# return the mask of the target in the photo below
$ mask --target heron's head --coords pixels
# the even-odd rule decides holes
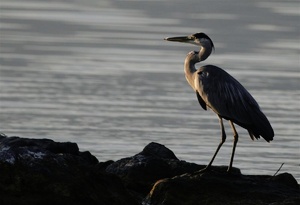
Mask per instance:
[[[206,48],[210,47],[210,48],[214,49],[214,45],[211,39],[204,33],[197,33],[190,35],[186,36],[170,37],[165,38],[164,40],[178,42],[189,43]]]

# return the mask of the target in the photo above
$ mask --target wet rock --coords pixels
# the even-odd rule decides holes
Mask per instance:
[[[68,142],[64,143],[55,142],[48,139],[30,139],[15,137],[5,137],[1,136],[0,141],[0,204],[4,205],[9,204],[21,205],[30,204],[75,204],[73,205],[82,204],[126,204],[131,205],[137,203],[127,191],[121,181],[117,176],[107,173],[103,170],[112,162],[104,163],[99,163],[97,159],[88,152],[80,152],[78,148],[77,144]]]

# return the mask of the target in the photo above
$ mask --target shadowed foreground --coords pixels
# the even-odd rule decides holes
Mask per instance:
[[[201,174],[195,172],[205,166],[179,160],[172,151],[162,145],[155,143],[150,143],[139,153],[131,157],[121,159],[117,161],[98,162],[96,158],[88,152],[80,152],[76,143],[61,143],[46,139],[30,139],[15,137],[8,137],[2,136],[0,140],[0,204],[14,204],[18,205],[27,204],[102,204],[113,205],[121,204],[125,205],[146,204],[152,205],[197,204],[287,204],[300,204],[299,186],[293,176],[287,173],[283,173],[276,176],[242,175],[239,169],[234,168],[232,174],[227,174],[226,167],[213,167],[212,171]]]

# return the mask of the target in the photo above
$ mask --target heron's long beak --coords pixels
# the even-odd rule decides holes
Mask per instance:
[[[192,42],[190,41],[194,41],[193,40],[191,36],[180,36],[178,37],[168,37],[164,38],[164,40],[177,42],[190,43]]]

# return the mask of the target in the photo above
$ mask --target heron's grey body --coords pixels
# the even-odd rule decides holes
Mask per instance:
[[[201,107],[206,110],[207,107],[214,111],[218,115],[222,132],[221,141],[213,157],[205,170],[210,168],[219,150],[226,139],[226,135],[223,123],[223,119],[229,120],[231,126],[234,134],[234,141],[231,159],[229,164],[228,171],[231,171],[236,146],[238,139],[238,134],[235,128],[234,123],[248,130],[251,139],[263,137],[268,142],[273,140],[274,132],[268,120],[261,110],[258,104],[248,91],[234,78],[221,68],[211,65],[206,65],[196,69],[194,64],[205,60],[211,53],[214,46],[210,38],[205,33],[198,33],[184,37],[178,37],[166,38],[166,40],[192,43],[200,46],[200,52],[194,51],[189,52],[185,60],[184,67],[185,75],[188,82],[195,92]]]

